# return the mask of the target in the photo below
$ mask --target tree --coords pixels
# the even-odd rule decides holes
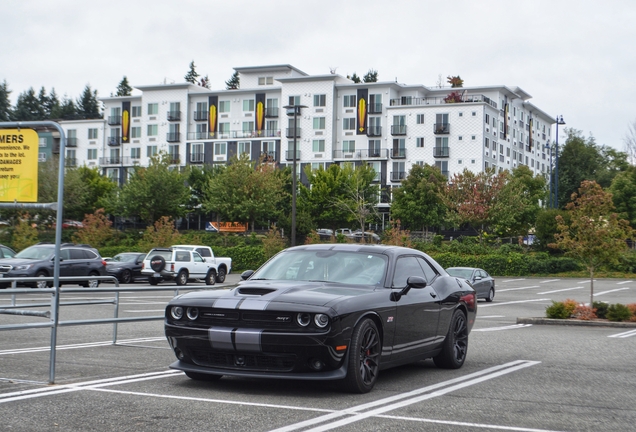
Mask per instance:
[[[60,117],[60,112],[61,108],[60,101],[53,87],[49,96],[48,96],[45,108],[47,119],[55,119]]]
[[[590,275],[590,306],[594,300],[594,273],[603,265],[614,263],[618,261],[619,253],[627,249],[626,239],[631,238],[633,232],[626,220],[618,218],[618,214],[614,212],[614,206],[612,200],[612,194],[603,190],[599,184],[593,181],[583,181],[578,193],[572,194],[572,201],[567,204],[566,209],[570,213],[571,221],[568,225],[562,216],[556,216],[558,232],[555,236],[556,241],[548,246],[566,251],[566,255],[574,257],[584,263]]]
[[[127,216],[138,216],[148,224],[152,224],[162,216],[175,218],[183,216],[188,210],[184,205],[189,199],[190,192],[184,175],[176,169],[171,169],[170,163],[171,159],[167,153],[163,152],[151,158],[148,167],[136,167],[127,183],[122,188],[120,192],[111,205],[116,213]]]
[[[11,90],[9,90],[6,80],[5,79],[1,85],[0,83],[0,122],[7,122],[11,120],[11,105],[10,98]]]
[[[126,76],[123,76],[123,78],[120,82],[117,87],[116,95],[114,96],[130,96],[132,91],[133,90],[128,81]]]
[[[399,220],[404,225],[413,229],[420,229],[428,233],[428,227],[438,227],[443,222],[447,209],[442,196],[446,182],[446,178],[442,174],[438,168],[425,164],[424,166],[413,165],[407,177],[402,182],[401,187],[394,189],[391,210],[391,216],[393,220]]]
[[[636,227],[636,167],[632,166],[627,170],[618,174],[613,180],[609,190],[613,196],[613,202],[621,218],[627,219],[632,227]]]
[[[18,223],[14,226],[12,236],[12,246],[16,251],[20,251],[25,248],[33,245],[38,242],[38,236],[37,229],[33,226],[33,222],[30,213],[25,213],[18,216]]]
[[[361,81],[361,80],[357,75],[355,71],[351,76],[346,76],[355,83],[360,83]]]
[[[569,213],[564,210],[558,209],[541,209],[537,215],[535,223],[535,241],[532,246],[544,251],[554,250],[549,247],[549,244],[553,243],[555,239],[555,234],[558,232],[556,216],[561,215],[566,225],[570,223]]]
[[[210,84],[209,79],[207,74],[206,76],[202,78],[199,84],[200,86],[208,89],[210,88]]]
[[[77,112],[82,118],[89,119],[98,119],[103,117],[100,112],[99,103],[97,96],[97,90],[92,91],[90,85],[87,84],[84,89],[82,94],[77,102]]]
[[[226,89],[231,90],[235,90],[240,88],[240,77],[238,71],[235,71],[229,80],[225,81],[226,87]]]
[[[463,83],[464,81],[460,78],[459,74],[458,76],[447,76],[447,82],[452,85],[450,86],[453,88],[459,88],[463,87]]]
[[[156,247],[169,247],[173,245],[181,243],[182,236],[176,228],[173,219],[167,216],[163,216],[147,227],[141,240],[138,245],[141,250],[149,250]]]
[[[44,113],[42,108],[33,88],[32,87],[19,95],[14,109],[12,115],[12,119],[15,121],[36,121],[44,119]]]
[[[375,170],[369,165],[361,165],[354,168],[352,164],[346,164],[342,169],[344,175],[346,180],[344,186],[344,194],[340,196],[336,196],[332,197],[331,201],[335,206],[340,208],[350,214],[351,220],[355,220],[364,234],[366,222],[370,222],[378,217],[376,206],[378,198],[378,186],[372,183],[375,177]],[[365,242],[365,236],[363,235],[360,241]]]
[[[629,161],[632,165],[636,164],[636,119],[632,124],[628,126],[628,131],[624,137],[625,151],[628,155]],[[0,102],[1,100],[1,87],[0,89]],[[1,113],[1,107],[0,110]]]
[[[77,232],[73,234],[73,241],[77,243],[89,244],[94,247],[99,248],[105,246],[107,241],[111,239],[113,236],[112,222],[106,216],[103,208],[98,208],[94,213],[86,214],[83,220],[82,228],[79,228]]]
[[[78,109],[73,100],[69,98],[65,95],[61,104],[58,111],[59,115],[57,116],[53,116],[53,118],[70,119],[77,119],[78,115]]]
[[[378,71],[373,69],[369,69],[369,71],[364,75],[363,80],[364,83],[373,83],[378,81]]]
[[[197,79],[199,75],[196,71],[196,67],[193,60],[189,65],[189,70],[184,77],[185,81],[193,84],[197,84]]]

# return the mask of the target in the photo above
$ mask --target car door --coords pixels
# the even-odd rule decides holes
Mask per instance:
[[[437,337],[437,329],[440,311],[440,306],[437,302],[437,294],[432,285],[428,285],[424,288],[411,290],[396,302],[396,320],[394,342],[392,358],[398,361],[421,358],[424,354],[435,346]],[[430,283],[429,279],[433,279],[429,273],[428,277],[424,270],[426,263],[421,256],[400,256],[396,261],[392,285],[392,290],[397,291],[405,287],[407,279],[412,276],[422,277]]]
[[[204,259],[200,254],[196,252],[192,252],[193,268],[193,272],[191,272],[191,276],[195,278],[203,278],[207,275],[208,265]]]
[[[71,258],[70,249],[61,249],[60,252],[60,276],[76,276],[75,270],[76,272],[75,266]]]
[[[140,277],[141,275],[141,271],[143,267],[143,263],[146,255],[145,254],[141,254],[136,257],[136,258],[132,265],[132,269],[131,270],[134,278],[135,277]]]

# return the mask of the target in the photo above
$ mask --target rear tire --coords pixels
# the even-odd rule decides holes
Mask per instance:
[[[350,345],[347,374],[342,384],[344,390],[354,393],[366,393],[372,390],[376,382],[379,371],[379,361],[382,350],[382,346],[378,329],[373,320],[367,318],[360,322],[356,327],[353,332]]]
[[[222,375],[209,374],[193,372],[185,371],[186,376],[187,376],[191,379],[199,381],[215,381],[219,380],[222,376]]]
[[[494,299],[495,295],[495,291],[494,287],[491,287],[489,291],[488,295],[486,298],[486,302],[492,302]]]
[[[226,269],[222,267],[218,269],[218,272],[216,276],[216,282],[220,283],[224,283],[226,278]]]
[[[188,274],[186,270],[181,270],[178,274],[176,278],[176,284],[180,286],[182,286],[187,285],[188,279]]]
[[[128,284],[132,282],[132,274],[130,270],[123,270],[120,276],[120,283]]]
[[[446,338],[443,344],[443,349],[437,356],[433,358],[435,365],[440,368],[449,369],[459,369],[463,364],[466,357],[468,345],[468,331],[466,315],[460,310],[455,310],[449,328]]]
[[[155,286],[160,282],[160,278],[150,277],[149,278],[149,284]]]

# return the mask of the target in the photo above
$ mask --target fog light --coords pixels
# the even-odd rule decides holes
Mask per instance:
[[[325,366],[323,362],[319,359],[313,358],[314,359],[310,359],[310,367],[313,369],[318,371],[323,369]]]
[[[296,319],[297,321],[300,326],[304,327],[308,326],[311,320],[311,317],[309,313],[298,313]]]
[[[176,357],[180,360],[183,360],[185,356],[183,352],[179,349],[177,349],[179,348],[175,349],[175,353]]]
[[[171,316],[176,320],[178,320],[182,318],[183,316],[183,311],[184,313],[183,307],[179,306],[173,306],[171,309]]]
[[[193,321],[197,319],[199,314],[198,308],[194,307],[189,307],[187,310],[187,314],[186,312],[188,319],[189,319]]]

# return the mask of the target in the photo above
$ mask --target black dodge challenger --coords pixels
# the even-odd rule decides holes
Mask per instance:
[[[430,358],[441,368],[461,368],[466,358],[469,334],[475,320],[477,304],[474,290],[465,280],[449,276],[443,268],[429,256],[417,250],[395,246],[348,244],[316,244],[289,248],[277,254],[255,272],[247,271],[242,275],[243,281],[229,290],[191,292],[174,298],[165,309],[165,334],[178,360],[170,366],[197,380],[215,380],[224,375],[248,377],[311,380],[341,380],[342,389],[365,394],[373,388],[380,370]]]

